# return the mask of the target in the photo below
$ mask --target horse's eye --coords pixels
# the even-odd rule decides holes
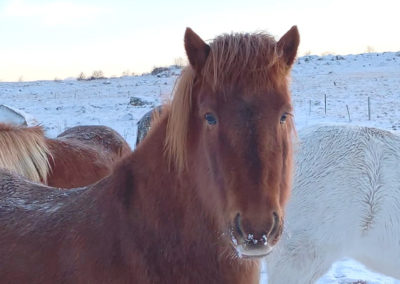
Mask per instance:
[[[206,113],[205,116],[205,118],[208,124],[211,125],[215,125],[217,122],[216,118],[211,114],[210,113]]]
[[[290,113],[285,113],[281,116],[280,120],[280,124],[284,124],[286,121],[289,114]]]

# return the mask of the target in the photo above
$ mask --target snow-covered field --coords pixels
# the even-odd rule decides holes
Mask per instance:
[[[387,52],[389,53],[373,53],[343,56],[307,56],[299,58],[292,71],[292,92],[297,128],[323,121],[368,125],[393,130],[400,130],[400,53]],[[67,128],[77,125],[102,124],[113,128],[126,138],[133,149],[136,138],[136,122],[150,109],[166,100],[179,73],[179,69],[172,69],[157,76],[148,75],[88,81],[67,80],[63,81],[45,81],[6,83],[0,82],[0,103],[20,109],[36,118],[45,128],[48,136],[53,137]],[[352,260],[346,259],[336,263],[332,268],[318,283],[366,283],[370,284],[381,283],[400,284],[400,280],[393,279],[371,272]],[[137,97],[148,103],[141,106],[134,106],[130,104],[131,97]],[[266,283],[265,274],[262,281]]]

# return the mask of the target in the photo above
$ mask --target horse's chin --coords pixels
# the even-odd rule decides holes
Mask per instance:
[[[250,246],[246,245],[235,245],[234,247],[239,257],[245,259],[254,259],[263,258],[265,257],[272,252],[273,248],[272,246],[266,245],[254,247],[254,248]]]

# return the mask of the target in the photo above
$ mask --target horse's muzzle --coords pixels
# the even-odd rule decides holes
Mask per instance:
[[[273,212],[270,224],[265,230],[258,230],[258,232],[255,230],[251,230],[249,226],[243,226],[240,213],[237,214],[234,220],[234,225],[231,231],[231,237],[233,245],[238,254],[239,257],[248,258],[258,258],[263,257],[269,254],[278,240],[281,234],[282,228],[279,217],[277,213]]]

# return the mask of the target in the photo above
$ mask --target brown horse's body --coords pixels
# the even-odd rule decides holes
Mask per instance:
[[[47,143],[53,158],[50,159],[51,173],[48,177],[48,185],[53,187],[72,188],[89,185],[110,174],[115,163],[131,152],[130,147],[122,136],[112,129],[105,126],[77,126],[69,129],[57,136],[57,139],[47,139]]]
[[[0,124],[0,143],[3,147],[0,150],[0,167],[22,175],[35,182],[42,182],[50,186],[62,188],[72,188],[89,185],[101,179],[110,173],[114,164],[123,157],[131,152],[130,148],[126,141],[116,132],[110,128],[105,126],[79,126],[70,128],[61,134],[55,139],[46,138],[41,127],[37,126],[33,127],[21,127],[4,124]]]
[[[218,47],[207,45],[188,28],[185,37],[185,44],[191,66],[181,79],[170,107],[163,107],[163,113],[153,126],[147,137],[134,152],[118,163],[111,175],[86,188],[64,191],[33,184],[6,173],[0,174],[0,279],[5,282],[22,283],[257,283],[259,276],[258,258],[267,254],[279,239],[282,230],[283,210],[289,191],[291,168],[291,140],[292,124],[289,117],[286,124],[286,113],[290,107],[290,97],[287,89],[286,76],[296,53],[298,42],[297,28],[293,28],[277,43],[266,36],[240,35],[216,38],[216,44],[227,39],[228,55],[231,42],[239,43],[239,47],[256,47],[254,51],[267,62],[259,62],[261,68],[271,59],[260,44],[265,44],[268,51],[281,50],[282,54],[273,52],[284,69],[281,75],[270,72],[280,77],[279,83],[270,77],[263,79],[278,85],[264,84],[262,90],[252,89],[258,84],[240,85],[221,96],[214,90],[210,90],[209,82],[200,75],[208,54],[218,53]],[[240,61],[242,53],[235,47],[232,52]],[[257,93],[247,93],[246,86]],[[226,86],[226,77],[219,82]],[[248,72],[258,70],[248,66]],[[233,70],[227,69],[226,75]]]
[[[25,206],[20,204],[17,214],[0,208],[0,278],[2,283],[203,283],[257,283],[259,275],[258,263],[253,260],[239,259],[232,254],[230,244],[226,242],[213,215],[205,214],[206,208],[198,200],[196,191],[198,187],[191,179],[183,178],[179,181],[166,172],[158,169],[168,167],[166,161],[158,160],[163,154],[161,145],[154,143],[147,143],[125,160],[115,169],[115,173],[89,188],[66,191],[40,187],[17,179],[10,175],[3,176],[0,200],[7,198],[10,205],[27,199]],[[152,136],[165,136],[165,124]],[[12,246],[16,240],[19,246]]]

